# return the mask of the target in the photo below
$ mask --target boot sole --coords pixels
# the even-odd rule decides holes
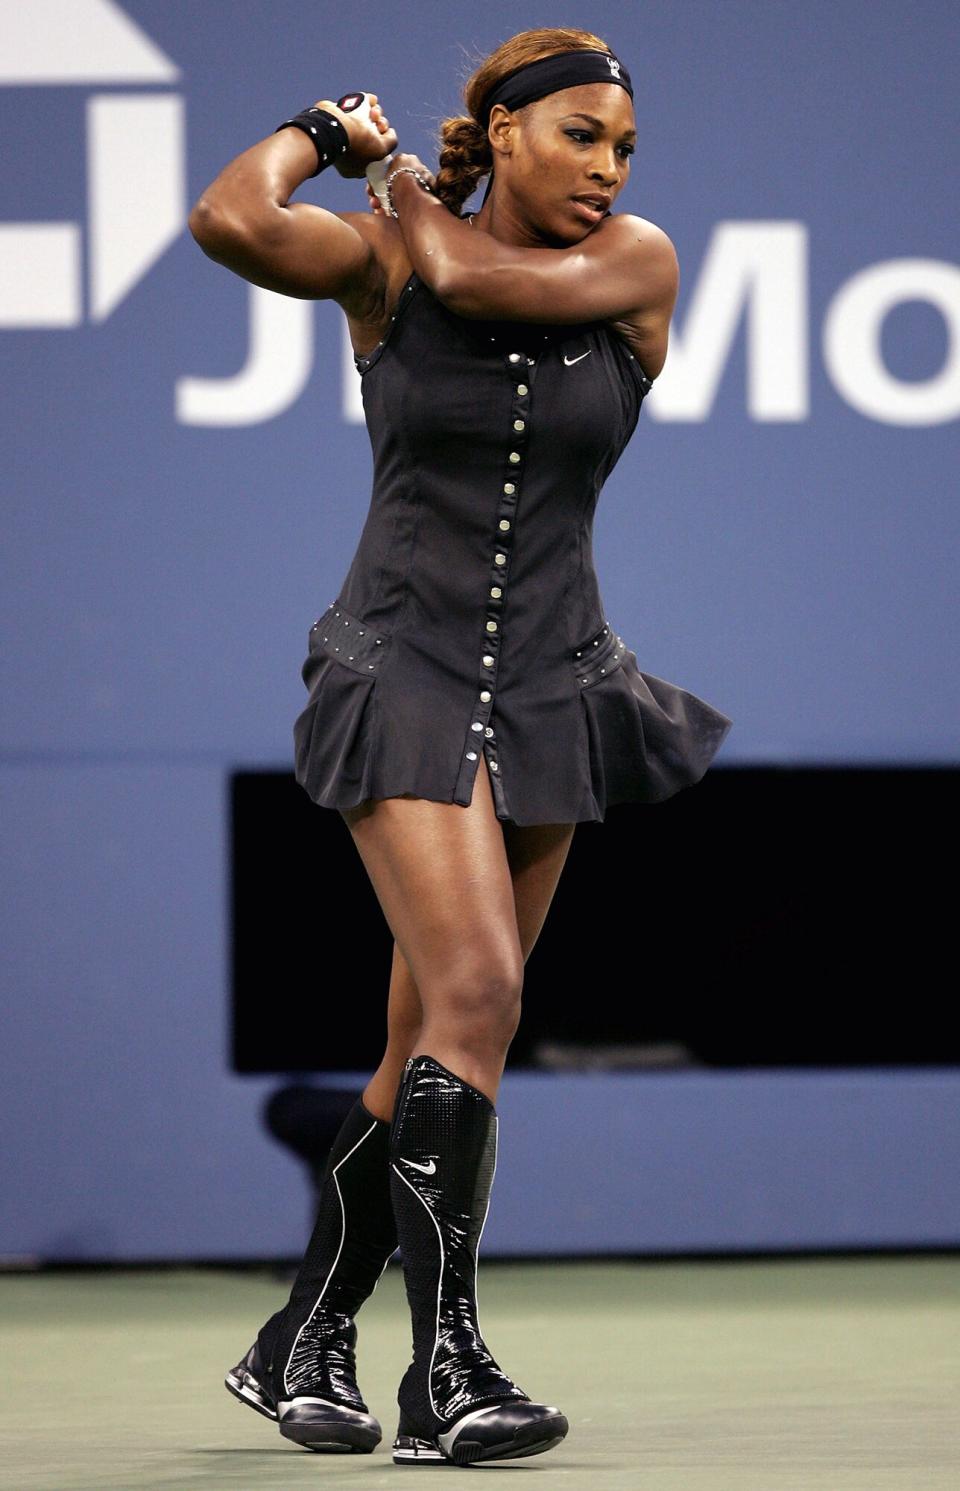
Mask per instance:
[[[338,1453],[371,1453],[381,1441],[382,1431],[374,1418],[332,1403],[327,1403],[322,1400],[296,1399],[279,1405],[279,1425],[281,1435],[301,1447],[315,1452]]]
[[[225,1386],[236,1399],[279,1425],[281,1435],[300,1447],[316,1452],[339,1453],[370,1453],[380,1441],[383,1433],[372,1424],[320,1417],[298,1418],[289,1416],[292,1408],[295,1413],[298,1406],[294,1400],[279,1414],[269,1403],[248,1373],[242,1378],[232,1371],[224,1377]],[[332,1405],[326,1405],[335,1412],[346,1413],[351,1411]]]
[[[468,1438],[458,1438],[448,1454],[437,1439],[398,1435],[393,1448],[393,1462],[399,1466],[420,1466],[467,1465],[490,1460],[526,1457],[545,1452],[561,1442],[566,1436],[569,1426],[565,1415],[559,1413],[529,1424],[519,1426],[508,1439],[491,1444]]]

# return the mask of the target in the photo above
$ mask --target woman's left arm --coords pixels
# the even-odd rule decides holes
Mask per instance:
[[[512,320],[560,324],[598,320],[669,321],[678,292],[679,269],[673,243],[658,226],[629,213],[606,217],[580,243],[561,249],[507,245],[453,215],[440,199],[425,190],[412,175],[395,175],[390,188],[409,257],[416,273],[450,310],[469,319]]]

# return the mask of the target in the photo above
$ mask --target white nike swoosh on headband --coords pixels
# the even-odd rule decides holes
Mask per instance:
[[[564,363],[569,366],[587,356],[592,349],[588,349],[588,351],[572,359],[571,359],[564,355]]]

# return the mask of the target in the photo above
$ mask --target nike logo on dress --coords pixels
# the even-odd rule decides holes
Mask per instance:
[[[432,1159],[425,1164],[406,1159],[404,1162],[428,1175],[433,1175],[436,1171],[436,1161]]]
[[[588,349],[588,351],[572,359],[571,359],[564,355],[564,363],[568,366],[573,364],[589,354],[592,349]]]

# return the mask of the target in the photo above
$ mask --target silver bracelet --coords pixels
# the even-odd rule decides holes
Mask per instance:
[[[396,219],[398,215],[393,204],[391,186],[392,179],[399,174],[405,173],[413,174],[428,193],[432,193],[432,188],[428,180],[422,173],[411,167],[400,167],[388,173],[385,179],[384,187],[387,209],[390,215]]]

